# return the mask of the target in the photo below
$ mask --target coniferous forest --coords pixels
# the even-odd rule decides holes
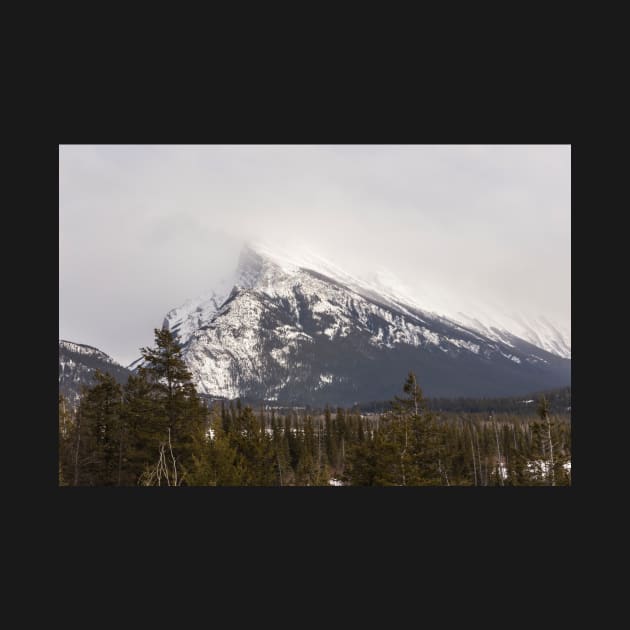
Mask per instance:
[[[551,410],[543,395],[529,413],[437,410],[428,405],[415,374],[410,372],[398,395],[384,412],[368,413],[359,409],[329,408],[313,412],[307,409],[274,409],[245,405],[238,400],[206,402],[196,391],[175,339],[168,330],[155,330],[155,347],[141,348],[143,363],[123,386],[108,374],[97,371],[93,387],[85,387],[76,406],[59,395],[59,484],[65,486],[532,486],[565,486],[571,484],[571,416]]]

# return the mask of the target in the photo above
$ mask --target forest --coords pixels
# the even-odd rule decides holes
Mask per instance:
[[[571,484],[571,420],[564,394],[552,406],[544,394],[523,412],[497,402],[493,414],[473,400],[466,403],[463,410],[453,411],[446,402],[430,405],[412,371],[401,385],[401,393],[379,412],[358,408],[280,409],[242,404],[240,400],[206,402],[195,389],[177,343],[170,331],[155,329],[155,347],[142,348],[143,365],[122,386],[108,373],[96,372],[94,386],[84,387],[78,405],[72,405],[59,394],[59,486],[567,486]]]

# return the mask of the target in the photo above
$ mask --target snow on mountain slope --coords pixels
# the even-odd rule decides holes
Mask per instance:
[[[415,299],[403,288],[391,289],[391,279],[382,274],[367,279],[356,277],[304,249],[298,256],[259,245],[244,247],[233,282],[227,281],[218,290],[169,311],[163,325],[174,332],[183,348],[183,355],[199,390],[207,395],[231,398],[246,396],[275,400],[302,397],[313,401],[336,395],[338,401],[364,396],[386,395],[412,365],[426,372],[425,381],[435,394],[486,392],[490,394],[567,383],[569,362],[500,327],[493,329],[489,319],[477,321],[468,317],[445,317],[448,304]],[[524,322],[543,344],[541,335],[556,334]],[[555,339],[557,347],[565,351],[561,334]]]
[[[208,293],[189,300],[179,307],[173,309],[167,313],[163,325],[178,335],[181,341],[187,340],[196,330],[208,324],[229,295],[237,278],[228,278],[221,281],[217,287]],[[135,366],[135,361],[130,367]]]
[[[96,369],[111,374],[120,383],[125,382],[130,372],[105,353],[95,347],[59,339],[59,390],[73,405],[77,402],[83,385],[91,386],[94,382],[94,374]]]
[[[110,356],[96,348],[91,346],[59,339],[59,346],[60,352],[71,353],[95,358],[107,363],[118,364]]]
[[[425,281],[421,291],[411,289],[403,284],[391,271],[383,269],[369,273],[360,278],[349,274],[337,266],[305,248],[296,253],[286,250],[281,252],[264,244],[256,243],[250,246],[253,250],[273,261],[286,271],[301,268],[315,270],[360,292],[378,296],[405,313],[410,305],[415,309],[443,317],[478,331],[491,338],[511,345],[511,337],[518,337],[551,353],[566,358],[571,358],[570,322],[551,322],[543,316],[511,312],[505,305],[468,302],[464,305],[442,287],[437,287]]]
[[[498,304],[472,302],[468,300],[465,305],[442,287],[437,287],[425,282],[421,291],[411,289],[403,284],[388,270],[379,270],[368,275],[365,280],[360,281],[362,287],[388,297],[392,302],[401,305],[407,305],[434,315],[444,317],[476,331],[491,339],[512,345],[512,338],[516,337],[563,358],[571,359],[570,322],[551,322],[543,316],[512,312],[505,306]]]
[[[533,317],[520,314],[504,315],[500,316],[488,314],[481,311],[472,317],[460,312],[456,313],[453,318],[462,323],[476,329],[491,338],[511,345],[513,337],[523,339],[540,348],[564,358],[571,359],[571,354],[570,330],[568,324],[562,325],[558,323],[552,324],[544,316]]]

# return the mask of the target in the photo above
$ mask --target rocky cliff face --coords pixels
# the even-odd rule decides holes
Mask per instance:
[[[275,401],[284,404],[343,404],[388,398],[398,393],[407,372],[413,369],[428,396],[500,396],[570,385],[570,360],[514,333],[476,321],[474,317],[454,319],[442,316],[374,283],[364,282],[313,256],[294,260],[256,246],[243,249],[234,279],[204,297],[169,311],[163,323],[177,335],[199,392],[210,396]],[[571,351],[561,347],[559,353]]]

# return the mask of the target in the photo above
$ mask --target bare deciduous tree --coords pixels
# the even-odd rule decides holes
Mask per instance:
[[[166,486],[181,486],[184,476],[179,476],[176,459],[172,449],[170,428],[168,428],[168,440],[160,444],[158,461],[155,467],[144,472],[139,480],[139,484],[145,486],[161,486],[164,479]],[[172,465],[169,465],[167,460],[166,449],[167,445]]]

